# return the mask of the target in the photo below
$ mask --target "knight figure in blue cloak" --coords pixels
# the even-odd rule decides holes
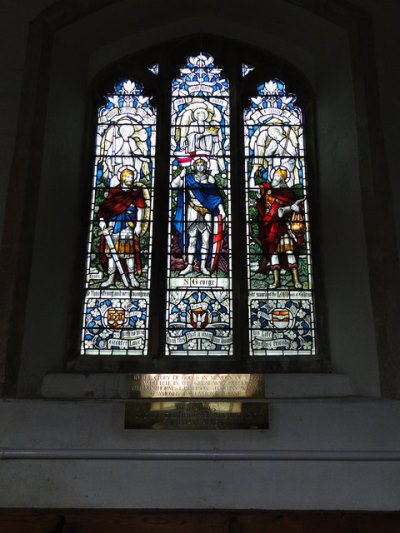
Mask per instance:
[[[195,257],[200,258],[200,270],[202,274],[208,276],[214,272],[218,264],[218,257],[221,251],[223,236],[223,221],[226,216],[224,211],[222,197],[214,178],[208,171],[208,163],[206,159],[199,157],[193,162],[191,171],[186,173],[185,168],[172,182],[172,187],[177,189],[177,206],[173,223],[178,235],[179,246],[186,256],[187,265],[179,274],[183,276],[193,271]]]

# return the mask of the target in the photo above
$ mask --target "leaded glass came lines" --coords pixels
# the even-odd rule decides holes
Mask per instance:
[[[221,77],[221,70],[214,65],[214,60],[210,55],[200,54],[188,58],[187,65],[180,70],[180,77],[173,80],[172,87],[171,118],[172,129],[171,134],[170,196],[168,288],[166,316],[167,324],[166,355],[218,356],[232,354],[231,229],[229,135],[229,82]]]
[[[177,365],[176,356],[191,358],[194,365],[208,365],[207,357],[221,365],[247,359],[247,365],[259,365],[255,358],[317,356],[311,249],[307,172],[302,110],[296,103],[296,95],[287,92],[284,81],[275,78],[260,84],[246,108],[231,109],[229,82],[208,52],[188,56],[178,73],[160,62],[147,67],[154,76],[163,71],[162,84],[171,84],[170,116],[161,123],[170,125],[168,138],[156,140],[156,111],[140,84],[127,78],[119,81],[98,111],[81,345],[82,355],[148,356],[149,332],[152,330],[150,363],[166,355],[163,365]],[[247,92],[258,69],[238,59],[235,67],[230,61],[228,76],[235,81],[235,90],[238,102],[243,91]],[[156,282],[151,286],[153,224],[159,220],[156,235],[163,242],[157,251]],[[160,162],[157,195],[157,215],[153,211],[156,151]],[[169,172],[160,171],[166,165],[164,145],[169,145]],[[249,353],[240,332],[246,332],[248,323]],[[239,193],[244,170],[245,197]],[[238,155],[243,147],[245,152],[243,168]],[[168,206],[168,226],[162,222]],[[236,247],[232,268],[232,241]],[[235,140],[231,142],[231,125]],[[146,73],[149,86],[152,78]],[[156,83],[152,90],[158,94]]]
[[[155,153],[156,113],[149,103],[149,98],[144,96],[142,86],[130,80],[123,80],[115,85],[114,93],[106,97],[106,104],[99,108],[91,212],[91,220],[88,251],[81,353],[99,355],[143,355],[147,354],[152,237],[152,223]]]
[[[307,187],[304,148],[302,114],[300,108],[295,106],[296,95],[287,93],[283,81],[274,79],[258,86],[258,96],[251,99],[250,106],[244,111],[245,137],[245,166],[247,201],[247,234],[249,301],[250,355],[312,355],[316,354],[315,341],[315,329]]]

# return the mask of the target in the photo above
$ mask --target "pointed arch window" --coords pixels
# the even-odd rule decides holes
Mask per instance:
[[[81,348],[81,355],[117,356],[156,360],[222,361],[227,363],[249,361],[288,357],[316,356],[316,341],[309,210],[309,197],[302,110],[296,103],[296,95],[286,91],[285,82],[277,78],[256,82],[257,68],[248,62],[231,61],[227,67],[217,65],[210,53],[189,54],[183,66],[170,64],[161,81],[163,64],[148,63],[147,72],[158,79],[160,97],[153,101],[147,89],[133,76],[120,79],[97,112],[97,130]],[[153,262],[153,220],[157,238],[156,253],[162,248],[166,253]],[[158,337],[158,353],[152,353],[150,331]],[[247,90],[242,90],[245,77]]]
[[[156,111],[150,104],[150,98],[143,95],[143,87],[134,81],[125,79],[115,85],[114,92],[106,97],[106,104],[99,108],[97,118],[96,152],[94,169],[89,240],[87,259],[86,290],[84,308],[84,323],[82,335],[82,353],[104,355],[146,355],[148,343],[149,295],[151,276],[152,226],[154,176],[156,141]]]
[[[227,355],[231,354],[233,349],[232,328],[231,252],[230,161],[230,120],[229,81],[223,78],[210,55],[201,54],[189,58],[186,66],[180,70],[180,77],[174,79],[172,85],[171,114],[171,152],[169,256],[166,354]]]
[[[258,86],[258,96],[251,98],[249,107],[244,110],[245,164],[247,190],[246,198],[247,216],[249,291],[250,355],[315,355],[315,338],[313,289],[311,251],[302,112],[295,104],[296,95],[287,93],[284,82],[278,79],[273,79]]]

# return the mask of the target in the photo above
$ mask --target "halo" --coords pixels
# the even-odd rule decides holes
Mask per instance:
[[[122,165],[118,167],[117,168],[115,174],[110,180],[110,187],[113,188],[118,187],[120,184],[120,180],[121,174],[124,170],[128,169],[132,171],[133,174],[135,178],[137,174],[137,173],[134,167],[127,165]]]
[[[207,170],[208,169],[210,165],[210,156],[205,154],[200,154],[202,155],[197,155],[193,158],[192,162],[193,161],[192,165],[196,164],[199,161],[204,161],[206,165]]]
[[[290,170],[286,167],[282,165],[283,166],[274,167],[271,171],[269,179],[269,180],[271,183],[277,171],[285,170],[286,172],[286,177],[284,180],[286,183],[289,179],[290,181]]]
[[[208,111],[207,109],[203,107],[199,107],[193,111],[193,116],[196,120],[198,117],[198,115],[201,111],[201,113],[206,115],[206,118],[208,118]]]
[[[126,170],[127,170],[131,171],[134,176],[136,176],[136,172],[135,168],[129,165],[124,165],[119,168],[117,173],[119,181],[120,181],[122,173]]]
[[[124,128],[128,127],[132,129],[132,134],[135,130],[134,125],[131,121],[127,122],[124,122],[118,123],[118,125],[120,136],[121,134],[121,129]]]

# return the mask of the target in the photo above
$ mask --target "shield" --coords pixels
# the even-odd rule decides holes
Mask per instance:
[[[275,329],[285,329],[289,327],[290,327],[291,318],[292,318],[291,314],[289,310],[285,308],[275,308],[272,312],[272,324]]]
[[[202,307],[198,307],[193,309],[190,311],[190,322],[193,328],[196,329],[204,329],[207,325],[209,321],[208,312],[207,310]]]
[[[126,321],[126,312],[124,308],[118,307],[110,307],[107,311],[105,318],[106,326],[112,329],[119,329],[123,328]]]

